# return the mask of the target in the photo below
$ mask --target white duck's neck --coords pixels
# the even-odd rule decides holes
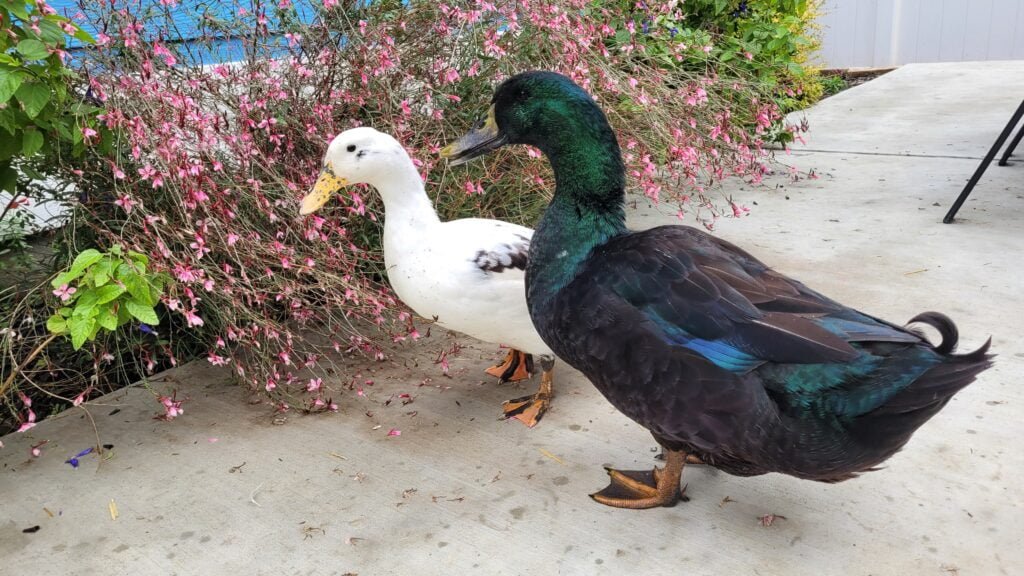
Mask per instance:
[[[418,228],[428,227],[439,223],[439,218],[430,200],[425,191],[421,177],[410,162],[406,167],[396,167],[373,183],[383,201],[385,210],[385,229]]]

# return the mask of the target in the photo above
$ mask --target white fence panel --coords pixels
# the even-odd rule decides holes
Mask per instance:
[[[824,0],[820,20],[822,45],[818,55],[818,63],[827,68],[868,67],[886,67],[909,63],[1024,59],[1024,0]]]

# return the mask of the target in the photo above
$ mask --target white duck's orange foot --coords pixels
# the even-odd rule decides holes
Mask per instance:
[[[550,369],[542,372],[540,388],[535,394],[503,402],[504,418],[514,418],[524,423],[527,427],[532,428],[539,422],[550,406],[553,395],[553,381]]]
[[[499,379],[500,382],[514,382],[528,379],[532,376],[533,368],[533,359],[531,355],[517,350],[511,349],[502,364],[496,365],[485,370],[486,373]]]

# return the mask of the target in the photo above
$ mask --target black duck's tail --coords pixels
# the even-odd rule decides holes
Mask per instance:
[[[914,317],[910,322],[925,324],[934,328],[940,333],[942,340],[933,350],[942,356],[941,362],[932,366],[905,389],[890,399],[877,411],[877,415],[898,414],[910,420],[917,420],[922,423],[936,413],[959,391],[974,381],[977,374],[991,367],[994,356],[988,354],[991,338],[978,349],[966,354],[954,354],[958,338],[958,331],[954,323],[946,316],[937,312],[925,312]]]
[[[933,347],[937,353],[959,359],[969,363],[993,358],[987,353],[991,343],[991,337],[978,349],[967,354],[953,355],[957,345],[959,336],[957,327],[949,317],[939,312],[930,311],[919,314],[910,320],[908,324],[920,323],[930,326],[939,332],[942,339],[940,343]]]
[[[901,447],[915,430],[942,409],[955,394],[973,382],[979,373],[991,367],[994,356],[988,353],[991,338],[976,350],[966,354],[953,354],[958,338],[958,331],[954,323],[945,315],[935,312],[925,312],[914,317],[909,323],[925,324],[934,328],[940,333],[942,341],[931,348],[942,357],[938,363],[934,363],[908,386],[885,402],[882,406],[871,412],[860,431],[863,440],[883,453],[892,454]]]

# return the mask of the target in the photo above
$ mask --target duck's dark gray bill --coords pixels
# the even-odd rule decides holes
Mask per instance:
[[[440,156],[449,160],[450,164],[454,166],[463,164],[472,159],[499,148],[507,143],[506,137],[500,131],[495,120],[494,106],[489,109],[486,119],[480,122],[468,133],[452,144],[440,150]]]
[[[500,134],[490,134],[482,130],[472,130],[457,141],[441,150],[440,154],[442,158],[448,159],[450,165],[457,166],[466,163],[475,158],[486,154],[506,144],[506,138]]]

